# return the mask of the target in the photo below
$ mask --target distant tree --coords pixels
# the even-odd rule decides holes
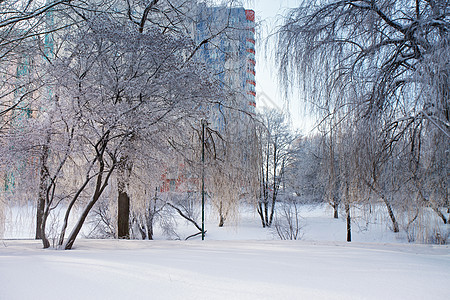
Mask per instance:
[[[303,137],[293,142],[293,154],[290,164],[285,165],[285,173],[283,183],[285,189],[299,197],[303,203],[320,203],[325,200],[326,195],[322,178],[322,174],[321,167],[326,168],[325,166],[321,166],[323,157],[322,156],[321,148],[322,140],[320,135],[312,135],[308,137]]]
[[[268,109],[260,115],[262,125],[259,129],[260,160],[260,195],[257,205],[257,211],[261,219],[262,227],[270,227],[273,221],[276,203],[284,178],[287,165],[290,164],[295,152],[293,143],[301,137],[291,132],[286,119],[282,113],[274,109],[270,110]]]

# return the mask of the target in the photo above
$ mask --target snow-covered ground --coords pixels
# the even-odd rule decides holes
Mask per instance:
[[[386,225],[358,222],[354,224],[353,243],[345,243],[345,221],[332,219],[330,210],[325,207],[302,207],[302,241],[279,241],[272,231],[261,228],[257,216],[250,210],[244,210],[237,226],[217,227],[214,218],[208,219],[206,240],[174,241],[157,240],[151,241],[100,240],[78,239],[73,250],[67,251],[49,249],[44,251],[40,242],[32,240],[0,240],[0,299],[191,299],[439,299],[448,297],[450,282],[450,250],[448,246],[409,244],[399,235],[393,234]]]
[[[450,283],[450,255],[448,246],[433,246],[398,244],[371,244],[335,242],[286,241],[151,241],[79,240],[75,249],[71,251],[43,250],[38,241],[3,241],[0,250],[0,299],[246,299],[446,299]]]

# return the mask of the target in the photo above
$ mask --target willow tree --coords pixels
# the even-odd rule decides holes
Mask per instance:
[[[393,192],[386,189],[386,183],[379,182],[393,151],[411,152],[409,163],[416,166],[403,175],[403,181],[411,183],[409,193],[433,196],[434,200],[430,202],[427,196],[423,197],[422,205],[431,206],[437,213],[445,205],[448,182],[442,185],[442,180],[449,167],[448,163],[439,167],[434,163],[426,162],[422,159],[425,154],[428,160],[440,161],[448,159],[448,149],[450,134],[449,74],[450,70],[449,41],[450,20],[448,1],[398,0],[394,1],[378,0],[344,0],[340,1],[303,1],[299,7],[292,10],[279,30],[276,54],[281,82],[287,91],[294,87],[301,88],[305,97],[322,115],[323,121],[332,120],[334,125],[327,131],[330,135],[339,127],[362,127],[356,130],[360,136],[367,134],[371,140],[368,144],[374,148],[359,152],[360,160],[365,161],[365,168],[360,168],[360,177],[365,186],[380,197],[386,205],[394,225],[394,231],[398,231],[392,208],[386,193]],[[422,184],[420,180],[425,180],[424,170],[430,166],[437,170],[433,174],[435,184]],[[428,157],[429,150],[437,155]],[[352,122],[343,122],[348,118]],[[431,139],[438,143],[430,143]],[[425,145],[431,146],[425,150]]]

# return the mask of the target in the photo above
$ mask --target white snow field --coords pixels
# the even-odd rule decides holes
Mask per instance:
[[[206,240],[174,241],[157,240],[151,241],[77,239],[73,250],[67,251],[51,249],[44,250],[40,241],[30,240],[0,240],[0,300],[29,299],[359,299],[445,299],[449,296],[450,280],[450,250],[448,246],[408,244],[402,236],[393,234],[386,225],[372,224],[367,228],[354,225],[353,236],[355,242],[345,243],[345,221],[332,219],[329,210],[318,208],[303,211],[303,239],[298,241],[279,241],[270,230],[261,228],[257,216],[248,212],[243,214],[237,226],[218,228],[214,220],[207,222],[208,233]]]
[[[448,246],[435,246],[396,244],[371,244],[334,242],[283,241],[158,241],[79,240],[75,249],[70,251],[42,250],[39,241],[16,241],[3,241],[0,250],[0,299],[208,299],[447,299],[450,285],[450,255]]]

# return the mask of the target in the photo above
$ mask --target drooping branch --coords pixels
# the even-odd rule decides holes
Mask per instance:
[[[0,28],[8,26],[17,23],[29,20],[43,14],[57,6],[64,4],[71,4],[69,3],[73,0],[61,0],[53,2],[52,2],[45,5],[30,12],[24,11],[20,13],[19,14],[8,18],[4,20],[0,21]]]
[[[200,232],[201,235],[202,228],[201,230],[201,226],[198,225],[197,222],[190,217],[183,213],[179,208],[172,204],[167,202],[166,205],[170,206],[171,207],[177,211],[179,215],[194,225]]]

